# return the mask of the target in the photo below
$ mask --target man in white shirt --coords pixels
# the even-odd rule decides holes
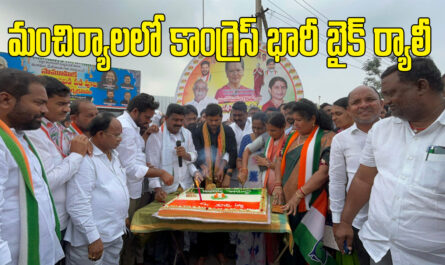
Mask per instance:
[[[231,112],[231,113],[233,121],[234,122],[229,125],[232,129],[234,131],[237,145],[237,151],[239,151],[239,149],[243,136],[252,133],[252,128],[251,119],[248,118],[247,106],[245,102],[239,101],[233,104]]]
[[[198,79],[194,84],[193,86],[194,100],[191,101],[186,104],[188,105],[192,105],[197,109],[199,114],[200,112],[206,108],[208,104],[213,103],[218,103],[216,99],[207,97],[208,89],[208,84],[204,81],[200,79]]]
[[[252,119],[248,118],[247,105],[243,101],[238,101],[233,104],[231,112],[231,115],[234,122],[229,125],[232,129],[235,135],[237,148],[237,155],[240,148],[241,141],[245,134],[246,135],[252,133],[252,125],[251,120]],[[238,172],[239,171],[235,170],[231,178],[230,187],[238,187],[240,186],[238,178]]]
[[[38,154],[32,150],[32,144],[23,130],[37,130],[40,126],[42,117],[48,111],[46,104],[48,99],[42,80],[32,74],[14,69],[2,69],[0,73],[0,184],[0,265],[9,264],[54,264],[64,256],[59,240],[60,231],[55,206],[52,200],[51,193],[46,181],[44,169],[39,161]],[[12,146],[5,143],[13,141]],[[21,166],[18,161],[22,161]]]
[[[70,126],[65,130],[68,131],[69,138],[78,135],[86,134],[85,135],[89,136],[88,127],[91,121],[98,113],[97,107],[89,100],[85,99],[80,99],[72,102],[70,106],[70,118],[71,122]]]
[[[192,136],[189,130],[183,127],[185,116],[185,107],[177,104],[170,104],[167,109],[166,114],[166,119],[157,133],[152,133],[149,137],[146,144],[146,150],[147,162],[158,168],[165,170],[174,176],[174,181],[172,186],[165,186],[159,178],[150,178],[150,188],[155,190],[155,199],[158,201],[165,201],[168,194],[178,191],[185,190],[193,186],[193,178],[195,177],[202,180],[201,175],[193,163],[196,161],[197,155],[193,142]],[[155,248],[154,257],[156,264],[167,264],[174,262],[168,258],[174,257],[174,252],[170,247],[175,243],[170,241],[171,236],[169,232],[157,234],[156,239],[153,244]],[[175,234],[179,242],[182,242],[183,233]],[[189,238],[187,233],[184,240],[186,246],[189,246]],[[181,144],[177,148],[177,143]]]
[[[64,128],[59,122],[64,120],[70,109],[70,89],[57,79],[47,76],[42,76],[45,82],[45,87],[48,98],[47,106],[48,110],[43,117],[41,127],[38,129],[27,132],[28,137],[30,138],[39,154],[44,166],[49,185],[55,202],[60,223],[60,228],[63,236],[69,220],[69,216],[66,210],[66,188],[67,183],[74,175],[78,170],[83,158],[87,152],[89,143],[88,138],[84,135],[75,136],[69,143],[64,132]]]
[[[122,238],[125,228],[125,220],[128,214],[129,200],[125,171],[120,162],[115,149],[121,141],[122,127],[119,121],[110,113],[99,113],[91,122],[89,130],[93,147],[93,155],[84,159],[79,170],[68,183],[67,190],[67,209],[71,217],[64,240],[70,242],[67,248],[66,258],[67,264],[94,264],[98,261],[105,265],[119,264],[119,255],[122,248]]]
[[[142,93],[131,99],[126,110],[122,115],[117,118],[120,121],[123,128],[122,136],[122,140],[117,149],[120,162],[125,168],[130,199],[130,204],[128,213],[130,220],[136,210],[146,205],[149,200],[149,196],[142,196],[142,185],[144,178],[156,177],[160,177],[164,184],[169,185],[173,184],[173,177],[167,172],[163,170],[148,166],[146,162],[145,147],[145,143],[140,133],[141,128],[146,129],[150,123],[151,119],[159,105],[154,99],[154,97],[148,94]],[[136,258],[135,253],[137,247],[138,249],[138,262],[142,262],[141,257],[141,250],[135,237],[130,235],[124,241],[124,248],[121,258],[124,264],[134,264]]]
[[[362,85],[351,91],[348,96],[348,112],[355,122],[351,127],[341,132],[334,137],[331,145],[329,173],[329,191],[330,207],[332,214],[333,228],[335,232],[343,210],[345,199],[353,178],[359,166],[359,161],[361,152],[365,144],[367,133],[371,128],[373,124],[379,120],[379,115],[382,108],[382,104],[379,93],[372,88]],[[352,224],[354,232],[353,250],[356,251],[361,265],[369,265],[370,260],[369,256],[358,238],[358,232],[367,218],[368,206],[366,203],[362,208],[355,218]]]
[[[156,193],[155,197],[162,200],[166,198],[164,192],[167,194],[177,191],[179,187],[184,190],[193,186],[193,176],[200,173],[193,164],[196,160],[197,154],[193,143],[192,136],[189,130],[183,127],[184,119],[184,107],[177,104],[170,104],[167,109],[165,121],[157,133],[152,133],[149,137],[146,144],[146,152],[147,162],[158,168],[162,169],[174,176],[173,184],[169,186],[164,185],[159,178],[150,178],[150,188],[154,189]],[[177,148],[177,142],[181,144]],[[181,165],[179,165],[179,159],[181,159]]]
[[[389,105],[394,116],[375,123],[369,132],[360,160],[360,166],[348,192],[346,202],[336,234],[336,241],[342,251],[345,239],[349,249],[353,238],[352,221],[364,204],[369,200],[368,220],[364,223],[359,234],[361,241],[372,259],[370,264],[445,264],[445,220],[445,99],[441,96],[443,84],[440,78],[440,72],[430,58],[413,58],[411,71],[399,72],[396,65],[389,67],[382,75],[382,92],[385,104]]]

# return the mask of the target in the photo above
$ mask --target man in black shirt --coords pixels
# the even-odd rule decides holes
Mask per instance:
[[[228,126],[222,124],[222,108],[216,104],[209,104],[206,108],[206,122],[197,127],[193,136],[194,144],[198,154],[198,157],[196,163],[197,167],[201,169],[202,173],[206,178],[206,188],[211,188],[212,186],[207,186],[213,182],[217,187],[230,187],[230,179],[233,171],[236,167],[237,149],[235,135],[232,129]]]
[[[216,187],[229,187],[232,173],[236,167],[237,149],[235,135],[232,129],[228,126],[222,124],[222,108],[216,104],[209,104],[206,108],[205,112],[206,116],[206,122],[196,128],[193,134],[193,140],[198,156],[196,163],[197,167],[201,169],[202,174],[205,178],[206,189],[212,189]],[[228,242],[228,233],[198,233],[198,240],[199,258],[197,264],[204,264],[205,258],[208,254],[209,250],[209,246],[214,246],[220,264],[225,264],[225,258],[223,254],[224,247]]]

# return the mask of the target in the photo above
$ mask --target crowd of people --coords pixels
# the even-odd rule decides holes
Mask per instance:
[[[88,100],[70,101],[70,89],[54,77],[40,76],[9,68],[0,71],[0,264],[144,264],[144,242],[128,230],[134,213],[154,200],[164,202],[169,194],[183,191],[194,186],[195,180],[203,188],[265,188],[271,198],[271,205],[277,205],[286,214],[296,242],[281,256],[281,264],[331,264],[345,255],[354,255],[356,264],[445,264],[445,120],[444,78],[431,59],[417,58],[412,60],[412,71],[402,72],[392,65],[383,73],[381,93],[371,87],[359,85],[332,104],[317,105],[306,99],[281,104],[277,108],[273,97],[267,108],[249,107],[240,101],[233,104],[229,120],[223,121],[223,109],[211,100],[199,112],[193,102],[187,105],[169,104],[165,115],[158,113],[159,104],[152,95],[142,93],[129,100],[126,110],[119,116],[100,111]],[[185,251],[197,248],[196,264],[204,264],[212,248],[220,264],[226,264],[228,255],[233,254],[237,265],[273,264],[283,246],[283,238],[277,234],[253,232],[225,233],[184,233],[175,233]],[[331,223],[338,250],[322,248],[326,253],[308,253],[300,224],[309,218],[314,226],[323,228]],[[176,251],[169,242],[170,236],[159,232],[152,244],[153,264],[172,264]],[[269,89],[283,92],[286,88],[286,81],[277,78]],[[314,206],[328,214],[326,220],[309,217]],[[195,93],[206,89],[204,81],[198,81],[194,89]],[[61,125],[68,115],[71,123]]]

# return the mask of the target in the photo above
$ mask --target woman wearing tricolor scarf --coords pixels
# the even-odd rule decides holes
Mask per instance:
[[[281,260],[286,264],[330,264],[333,260],[326,252],[321,241],[324,230],[325,218],[328,205],[327,190],[329,153],[329,149],[334,133],[330,131],[332,127],[332,122],[326,114],[318,111],[316,105],[308,100],[302,99],[293,106],[292,114],[296,131],[289,135],[284,146],[282,156],[278,159],[275,167],[276,179],[273,192],[274,204],[286,203],[282,208],[289,217],[289,221],[296,245],[293,246],[293,255],[287,255]]]

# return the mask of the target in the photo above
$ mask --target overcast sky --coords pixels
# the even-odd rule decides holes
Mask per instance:
[[[368,1],[344,0],[263,0],[263,8],[270,8],[266,16],[269,27],[292,26],[299,27],[296,21],[304,23],[305,17],[319,16],[320,53],[315,57],[307,58],[299,56],[290,58],[302,81],[305,97],[317,102],[321,96],[321,102],[332,102],[341,97],[346,96],[351,89],[363,82],[365,74],[360,68],[365,60],[372,55],[369,51],[363,58],[345,60],[350,66],[346,69],[327,69],[325,52],[326,20],[325,16],[330,20],[344,20],[350,17],[366,17],[367,46],[372,52],[373,44],[372,27],[403,27],[410,38],[410,26],[417,23],[418,17],[430,17],[432,30],[432,57],[443,74],[445,70],[445,0],[380,0]],[[190,60],[190,57],[176,58],[169,54],[169,44],[168,27],[201,27],[203,19],[202,14],[202,0],[138,0],[132,1],[100,0],[55,1],[41,0],[37,1],[9,0],[2,0],[0,6],[0,51],[7,52],[7,40],[12,36],[7,34],[7,28],[12,26],[14,20],[25,20],[27,26],[38,27],[51,27],[55,24],[70,24],[76,27],[102,27],[106,33],[113,27],[139,27],[142,20],[152,20],[154,13],[164,13],[167,19],[163,24],[163,52],[160,57],[154,58],[149,56],[142,58],[130,56],[123,58],[112,58],[112,67],[138,70],[142,71],[142,91],[155,95],[174,96],[178,81],[183,70]],[[255,0],[205,0],[204,17],[205,26],[219,26],[221,20],[236,20],[240,17],[253,15],[255,11]],[[70,57],[62,60],[91,64],[95,64],[95,57],[84,58]],[[293,18],[286,19],[282,16],[289,15]],[[389,66],[388,60],[384,60],[385,66]]]

